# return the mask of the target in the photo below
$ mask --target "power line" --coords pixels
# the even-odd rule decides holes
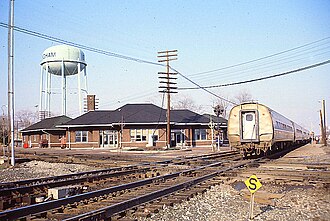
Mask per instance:
[[[29,30],[15,26],[14,25],[14,30],[19,32],[33,36],[47,40],[48,40],[72,46],[78,47],[85,50],[101,54],[118,58],[137,62],[160,66],[165,66],[162,64],[145,60],[119,54],[91,47],[61,39],[34,31]],[[207,90],[208,89],[202,89],[205,91],[218,98],[226,101],[233,104],[237,104],[233,102],[219,96],[212,92]],[[197,86],[200,87],[199,85],[185,76],[181,73],[171,67],[169,68],[175,71],[181,76],[185,79]],[[0,22],[0,26],[8,29],[8,25],[2,22]]]
[[[33,36],[47,40],[53,41],[59,43],[77,47],[85,50],[101,54],[118,58],[137,62],[142,63],[150,64],[160,66],[164,66],[163,64],[159,64],[159,63],[146,60],[132,57],[130,56],[123,55],[116,53],[100,49],[95,48],[81,44],[76,43],[48,35],[26,29],[16,26],[14,26],[14,30],[19,32]],[[8,29],[8,25],[2,22],[0,22],[0,26]]]
[[[250,70],[250,72],[254,71],[263,70],[270,68],[276,67],[277,68],[281,68],[281,66],[291,63],[296,63],[298,66],[297,62],[305,60],[310,60],[311,56],[314,58],[318,57],[322,57],[322,55],[324,55],[330,52],[329,47],[330,49],[330,44],[329,46],[321,48],[322,49],[317,49],[310,51],[308,51],[308,54],[303,52],[307,50],[298,52],[298,51],[291,55],[287,55],[284,57],[279,58],[275,60],[271,60],[267,62],[264,61],[262,64],[257,63],[259,64],[250,65],[246,67],[244,67],[244,71],[242,71],[243,67],[240,69],[231,70],[227,70],[221,74],[212,74],[196,76],[192,79],[200,81],[203,80],[212,81],[212,79],[219,79],[223,80],[225,76],[226,77],[229,78],[235,76],[233,77],[238,77],[238,75],[247,75],[247,71]]]
[[[308,66],[290,71],[282,73],[264,77],[260,78],[243,81],[231,83],[223,84],[220,85],[204,86],[205,87],[198,85],[198,87],[182,88],[178,88],[178,90],[183,90],[200,89],[204,89],[204,90],[208,88],[216,88],[230,86],[248,83],[264,80],[282,76],[291,74],[306,70],[310,69],[330,63],[330,59],[326,61]]]
[[[283,51],[273,54],[256,59],[255,59],[248,61],[240,63],[237,64],[224,67],[212,70],[201,72],[190,75],[191,76],[199,75],[204,74],[221,71],[224,70],[240,66],[252,63],[258,61],[266,59],[273,57],[289,52],[305,47],[311,45],[325,40],[330,39],[330,37],[327,37],[316,41],[305,44],[294,48]]]
[[[232,71],[228,73],[221,75],[213,76],[198,78],[194,78],[195,82],[197,79],[200,83],[204,80],[206,82],[213,82],[220,79],[222,80],[220,81],[229,80],[233,77],[238,78],[248,76],[253,77],[250,75],[259,75],[261,74],[256,72],[276,72],[276,70],[281,71],[285,71],[283,70],[284,66],[283,65],[287,66],[290,64],[295,64],[296,68],[301,67],[305,62],[310,60],[310,57],[304,57],[302,58],[298,58],[293,60],[287,59],[280,59],[284,61],[279,63],[275,63],[278,61],[273,61],[270,63],[264,66],[256,66],[244,68],[244,70],[240,70]],[[316,54],[313,55],[313,58],[319,57],[323,57],[328,58],[328,56],[321,56],[329,53],[328,51]],[[210,84],[208,83],[203,83],[206,84]]]
[[[234,102],[220,96],[208,90],[204,87],[203,87],[191,80],[175,69],[171,67],[170,68],[170,69],[176,72],[185,79],[198,87],[195,89],[201,89],[210,94],[218,98],[234,105],[238,104]]]
[[[59,43],[77,47],[82,49],[96,53],[127,60],[147,64],[161,66],[165,65],[155,62],[146,60],[120,54],[80,44],[65,40],[59,38],[33,31],[23,28],[17,26],[13,26],[14,30],[29,35],[47,40],[53,41]],[[222,87],[253,82],[267,79],[285,75],[312,68],[329,63],[330,60],[324,62],[302,68],[287,72],[271,76],[250,80],[233,83],[225,84],[221,85],[209,86],[204,87],[196,83],[178,71],[171,67],[169,68],[175,71],[181,76],[188,81],[197,86],[198,87],[192,88],[177,88],[180,90],[197,89],[201,89],[210,94],[220,99],[235,105],[236,103],[222,97],[206,89],[209,88]],[[330,36],[325,38],[321,39],[301,46],[280,52],[260,58],[225,67],[209,71],[197,73],[197,74],[201,74],[214,72],[231,68],[247,64],[262,60],[282,54],[317,43],[325,40],[330,39]],[[6,28],[10,28],[6,23],[0,22],[0,26]]]

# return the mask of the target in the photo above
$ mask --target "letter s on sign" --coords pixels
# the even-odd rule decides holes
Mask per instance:
[[[256,182],[257,184],[257,180],[254,178],[250,178],[252,179],[249,179],[249,184],[248,188],[251,190],[256,190],[257,187]]]

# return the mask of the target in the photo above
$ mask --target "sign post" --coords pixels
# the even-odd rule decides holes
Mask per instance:
[[[254,200],[254,194],[262,185],[256,176],[257,175],[251,175],[246,181],[245,179],[245,184],[250,192],[251,193],[250,204],[249,219],[253,219]]]

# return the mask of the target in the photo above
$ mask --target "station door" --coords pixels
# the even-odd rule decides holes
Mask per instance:
[[[100,131],[100,146],[103,147],[118,147],[118,131],[112,130],[102,130],[104,131]]]

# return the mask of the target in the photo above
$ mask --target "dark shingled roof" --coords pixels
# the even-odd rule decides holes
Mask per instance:
[[[47,118],[36,123],[20,131],[23,132],[21,133],[27,132],[45,130],[65,130],[57,127],[57,126],[67,122],[71,120],[73,118],[68,117],[63,115],[64,116],[60,116],[49,118]]]
[[[213,119],[211,120],[215,123],[219,123],[217,122],[224,124],[222,125],[226,125],[227,124],[227,120],[221,117],[218,117],[213,115],[207,114],[203,114],[203,116],[207,118],[209,123],[211,117]]]
[[[119,108],[111,111],[107,111],[101,110],[91,111],[63,124],[61,127],[70,126],[98,126],[114,124],[120,124],[123,117],[125,124],[139,124],[162,123],[166,123],[166,109],[161,108],[153,104],[127,104]],[[207,124],[210,120],[209,116],[205,116],[188,110],[171,110],[171,122],[178,124]],[[227,121],[223,119],[220,121]],[[216,118],[215,116],[212,117]]]

